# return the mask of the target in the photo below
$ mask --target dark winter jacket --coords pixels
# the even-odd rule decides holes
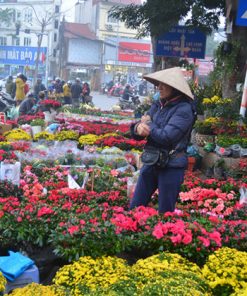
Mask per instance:
[[[33,106],[34,106],[34,102],[33,99],[29,98],[27,98],[23,100],[20,105],[19,110],[19,114],[21,115],[30,114],[31,111]]]
[[[82,87],[79,83],[75,83],[71,86],[71,90],[72,98],[78,99],[82,93]]]
[[[166,149],[170,151],[172,150],[176,150],[176,153],[171,158],[168,163],[168,167],[187,167],[187,162],[186,151],[188,143],[190,139],[190,134],[194,120],[194,113],[192,109],[192,105],[190,101],[185,97],[181,96],[178,98],[170,101],[164,105],[159,101],[154,102],[151,107],[147,114],[150,115],[152,121],[149,125],[150,127],[150,134],[147,138],[147,145]],[[135,123],[131,127],[131,132],[133,137],[138,141],[144,138],[139,136],[135,133]]]
[[[15,84],[12,79],[7,79],[7,81],[5,85],[6,91],[8,94],[12,95],[13,89],[14,91]]]
[[[45,88],[44,84],[40,83],[36,83],[34,87],[34,95],[37,99],[38,98],[39,92],[44,91],[46,90],[46,86]]]

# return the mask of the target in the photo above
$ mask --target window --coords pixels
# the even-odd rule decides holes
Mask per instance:
[[[24,37],[24,46],[30,46],[31,44],[31,38],[27,37]]]
[[[33,12],[31,8],[27,8],[26,10],[25,8],[24,15],[24,22],[31,23],[32,23],[32,16]]]
[[[56,57],[56,53],[57,53],[55,48],[53,51],[53,57]]]
[[[59,23],[58,19],[57,21],[56,19],[54,23],[54,28],[57,29],[58,29]]]
[[[20,20],[21,18],[21,12],[17,11],[16,18],[16,20]]]
[[[20,38],[18,37],[14,37],[13,35],[12,40],[12,46],[19,46],[20,44]]]
[[[107,17],[107,22],[110,23],[118,24],[116,23],[118,23],[118,19],[115,18],[111,16],[110,15],[109,11]]]
[[[0,45],[2,46],[6,46],[7,44],[7,37],[0,37]]]
[[[57,5],[55,7],[55,13],[59,13],[60,9],[60,7],[61,6]]]
[[[54,33],[54,42],[57,42],[57,33]]]

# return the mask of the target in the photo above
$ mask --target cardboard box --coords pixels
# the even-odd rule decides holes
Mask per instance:
[[[1,124],[0,122],[0,134],[4,134],[6,132],[11,130],[12,129],[12,125],[10,124]]]

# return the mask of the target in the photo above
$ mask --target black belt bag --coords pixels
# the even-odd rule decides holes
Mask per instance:
[[[141,155],[141,160],[143,164],[150,165],[156,165],[156,166],[161,168],[165,168],[169,160],[170,156],[169,151],[165,149],[161,149],[154,147],[149,146],[144,148],[144,152]]]

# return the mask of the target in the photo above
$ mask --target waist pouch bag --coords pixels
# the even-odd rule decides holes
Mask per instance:
[[[143,164],[150,165],[156,165],[161,168],[165,168],[169,160],[169,151],[164,149],[162,149],[162,150],[155,147],[149,147],[151,146],[143,148],[145,149],[141,156],[141,160]]]

